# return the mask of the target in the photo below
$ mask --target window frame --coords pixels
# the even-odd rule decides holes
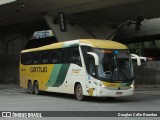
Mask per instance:
[[[72,47],[73,46],[69,47],[54,49],[40,51],[30,52],[25,53],[21,53],[21,64],[26,65],[31,65],[46,64],[75,64],[81,67],[82,67],[82,62],[80,53],[79,46],[74,46]],[[74,49],[77,49],[78,53],[77,51],[78,55],[76,57],[78,56],[79,57],[79,61],[77,62],[78,61],[74,61],[73,56],[74,58]],[[43,60],[44,60],[43,57],[44,54],[47,54],[48,52],[48,62],[44,63]],[[57,61],[58,62],[52,62],[52,58],[53,60],[52,55],[54,52],[55,54],[55,55],[57,58],[56,57]],[[37,63],[35,63],[35,56],[38,55],[39,59]],[[26,56],[28,56],[28,54],[31,58],[31,59],[30,63],[27,63],[27,58],[30,58]],[[68,59],[67,61],[65,60]]]

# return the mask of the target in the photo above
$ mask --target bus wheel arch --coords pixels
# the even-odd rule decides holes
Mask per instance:
[[[30,94],[33,94],[34,93],[32,81],[30,80],[28,80],[28,89]]]
[[[83,94],[83,89],[81,83],[77,82],[76,82],[74,86],[74,93],[77,99],[77,100],[81,101],[85,99],[85,96]]]
[[[37,80],[34,80],[34,82],[33,86],[34,92],[36,95],[40,94],[39,88],[39,84]]]

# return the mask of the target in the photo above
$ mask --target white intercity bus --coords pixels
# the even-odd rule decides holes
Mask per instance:
[[[55,92],[61,93],[74,94],[78,100],[84,100],[85,96],[108,97],[113,97],[129,96],[133,94],[134,90],[134,82],[133,67],[130,53],[127,46],[117,42],[106,40],[82,39],[79,40],[76,40],[64,42],[56,43],[35,48],[31,49],[26,49],[21,52],[20,69],[20,86],[23,88],[28,88],[31,93],[39,94],[41,90],[42,91]],[[133,58],[138,58],[137,56]]]

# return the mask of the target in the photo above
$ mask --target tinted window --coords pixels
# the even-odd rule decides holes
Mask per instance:
[[[50,56],[50,55],[48,51],[45,51],[41,53],[42,60],[42,64],[49,64]]]
[[[33,52],[29,53],[25,53],[21,54],[21,60],[22,64],[28,65],[33,64],[65,64],[72,63],[76,64],[80,66],[82,66],[81,61],[79,50],[78,46],[76,47],[70,47],[52,50],[44,51]]]
[[[30,53],[22,53],[21,56],[21,63],[25,65],[26,64],[27,65],[32,64],[32,54]]]
[[[42,60],[41,53],[39,52],[38,52],[34,53],[34,55],[33,60],[34,58],[33,63],[36,64],[42,64]]]
[[[61,54],[61,62],[65,64],[70,63],[72,63],[72,59],[71,48],[63,48],[63,50],[62,48],[60,52]]]
[[[51,51],[50,52],[51,56],[50,63],[53,64],[57,64],[59,61],[60,63],[59,59],[60,55],[59,50],[53,50]]]
[[[79,50],[79,48],[77,47],[73,47],[72,50],[72,63],[74,63],[78,65],[82,66],[81,61]]]

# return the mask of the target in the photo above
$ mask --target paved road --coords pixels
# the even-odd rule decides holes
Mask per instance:
[[[87,101],[78,101],[71,95],[60,94],[52,93],[42,93],[42,95],[39,95],[29,94],[28,91],[18,88],[9,88],[11,89],[5,88],[1,88],[0,91],[0,111],[51,111],[145,111],[143,110],[152,111],[160,111],[160,91],[135,91],[135,95],[130,97],[128,97],[118,98],[113,101],[105,99],[99,98],[90,98],[89,97]],[[156,119],[155,117],[153,120]],[[135,119],[133,118],[132,118],[130,119]]]

